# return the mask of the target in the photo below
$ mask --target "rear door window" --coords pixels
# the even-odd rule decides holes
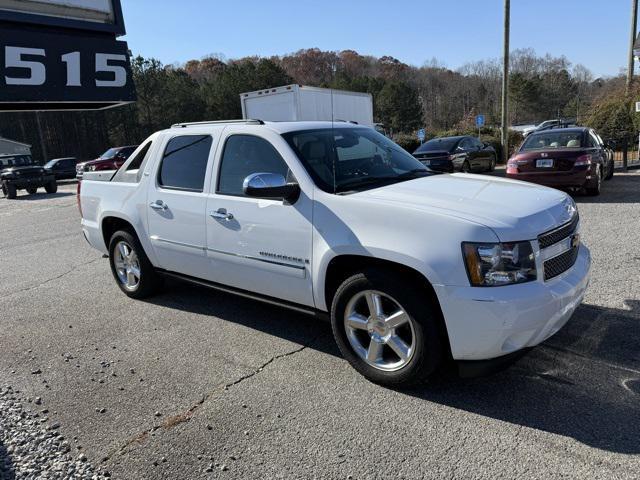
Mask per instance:
[[[208,135],[185,135],[172,138],[167,144],[162,158],[157,180],[159,186],[165,188],[198,192],[203,192],[207,164],[212,144],[212,137]]]

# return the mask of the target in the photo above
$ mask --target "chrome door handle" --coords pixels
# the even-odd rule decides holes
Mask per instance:
[[[149,205],[152,209],[159,210],[167,210],[168,206],[169,205],[165,204],[162,200],[156,200],[156,201],[149,204]]]
[[[220,208],[216,211],[212,211],[208,214],[213,218],[223,219],[229,221],[233,219],[234,218],[233,214],[227,212],[226,209]]]

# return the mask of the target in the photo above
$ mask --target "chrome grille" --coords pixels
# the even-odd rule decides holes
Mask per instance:
[[[573,219],[569,222],[559,227],[539,235],[538,240],[540,249],[546,248],[560,241],[573,234],[577,227],[579,220],[577,212]]]
[[[578,256],[579,246],[575,246],[569,250],[544,262],[544,280],[547,281],[557,276],[570,269],[574,264]]]

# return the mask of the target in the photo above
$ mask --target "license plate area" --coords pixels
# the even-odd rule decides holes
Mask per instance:
[[[554,163],[553,159],[537,159],[536,162],[536,168],[552,168]]]

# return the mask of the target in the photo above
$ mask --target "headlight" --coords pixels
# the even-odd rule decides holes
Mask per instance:
[[[526,241],[513,243],[463,243],[462,248],[468,275],[472,286],[496,286],[520,283],[536,280],[537,276],[534,254],[531,243]]]

